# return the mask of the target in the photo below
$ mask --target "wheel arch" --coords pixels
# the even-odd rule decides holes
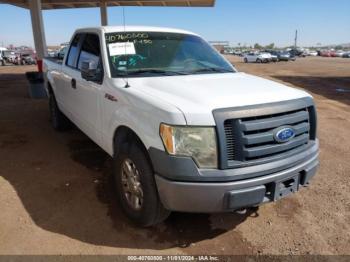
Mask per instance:
[[[117,155],[121,146],[124,142],[128,143],[135,142],[139,145],[150,163],[153,170],[153,165],[147,149],[140,137],[136,132],[129,127],[125,125],[122,125],[117,127],[114,133],[113,138],[113,155]]]

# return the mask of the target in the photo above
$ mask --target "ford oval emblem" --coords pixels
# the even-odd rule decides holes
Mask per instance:
[[[294,138],[295,134],[295,130],[293,128],[289,127],[282,127],[280,128],[279,128],[275,131],[274,136],[275,141],[279,143],[284,143],[289,141]]]

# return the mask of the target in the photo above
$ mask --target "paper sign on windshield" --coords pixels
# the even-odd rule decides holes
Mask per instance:
[[[123,55],[131,55],[136,54],[135,47],[133,42],[122,42],[120,43],[112,43],[107,46],[109,46],[109,50],[110,56]]]

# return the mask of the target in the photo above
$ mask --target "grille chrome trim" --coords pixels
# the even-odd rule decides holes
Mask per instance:
[[[307,111],[306,110],[302,110],[292,114],[286,114],[281,116],[275,117],[271,116],[271,117],[267,116],[266,118],[255,120],[249,120],[247,121],[241,120],[241,126],[242,131],[253,131],[257,130],[274,128],[279,127],[285,125],[290,125],[296,123],[298,123],[304,121],[308,121],[309,117],[309,115]]]
[[[244,157],[249,159],[251,158],[260,157],[264,157],[278,153],[281,153],[286,151],[303,145],[307,143],[309,139],[309,134],[305,133],[291,140],[290,142],[282,144],[275,144],[277,143],[249,148],[244,148],[243,151]]]

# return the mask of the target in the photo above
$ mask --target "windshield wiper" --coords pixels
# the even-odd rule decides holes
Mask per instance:
[[[167,70],[155,69],[139,69],[137,70],[136,70],[125,72],[125,75],[130,75],[147,74],[154,74],[171,75],[187,75],[187,73],[183,72]]]
[[[219,73],[234,73],[234,71],[222,68],[214,68],[210,67],[206,67],[204,68],[203,68],[192,71],[192,73],[210,72]]]

